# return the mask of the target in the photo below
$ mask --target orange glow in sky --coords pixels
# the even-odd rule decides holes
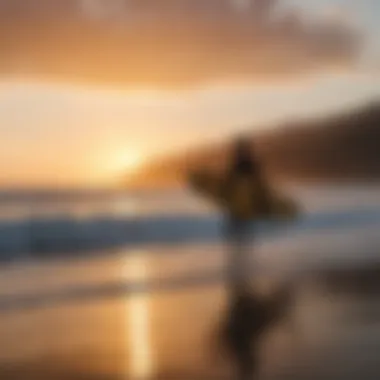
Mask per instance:
[[[69,186],[102,186],[119,184],[121,179],[136,171],[142,165],[158,156],[181,152],[186,148],[225,138],[243,128],[255,129],[275,125],[289,119],[322,115],[363,104],[380,95],[380,80],[379,76],[343,74],[322,75],[302,81],[271,85],[248,84],[244,87],[215,86],[198,91],[178,92],[158,91],[117,91],[101,88],[83,88],[75,86],[6,81],[0,84],[0,187],[37,186],[62,187]]]
[[[374,2],[339,0],[167,0],[89,1],[0,0],[0,187],[23,187],[106,186],[115,184],[158,156],[181,152],[187,148],[226,138],[243,129],[269,128],[296,118],[323,116],[362,105],[380,96],[379,57],[379,7]]]

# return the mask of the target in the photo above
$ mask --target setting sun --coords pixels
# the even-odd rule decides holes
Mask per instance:
[[[110,155],[108,159],[106,159],[106,164],[107,168],[106,169],[111,176],[127,175],[135,173],[142,166],[144,162],[144,158],[141,153],[135,151],[131,151],[127,149],[121,152],[116,152]]]
[[[110,170],[118,171],[122,171],[125,173],[132,173],[139,169],[144,162],[144,158],[142,157],[141,153],[137,152],[132,152],[127,150],[127,151],[116,154],[112,157],[110,157],[109,166],[110,164]]]
[[[105,185],[111,183],[115,183],[128,176],[132,175],[138,171],[145,161],[145,157],[139,152],[131,150],[127,148],[123,150],[116,148],[110,152],[105,152],[99,155],[98,162],[93,164],[94,175],[93,176],[93,182],[99,183]]]

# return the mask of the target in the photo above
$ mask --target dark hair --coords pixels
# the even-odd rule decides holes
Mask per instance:
[[[232,163],[231,167],[232,171],[238,174],[256,174],[259,170],[259,163],[256,155],[255,148],[254,144],[252,140],[246,136],[239,136],[235,141],[232,157]]]

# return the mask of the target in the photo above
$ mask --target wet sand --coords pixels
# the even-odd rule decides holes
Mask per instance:
[[[234,379],[230,361],[217,353],[214,339],[217,324],[225,305],[225,292],[219,277],[210,275],[211,281],[185,282],[155,290],[132,292],[120,285],[126,282],[145,281],[153,276],[161,282],[167,277],[183,277],[195,271],[220,269],[220,256],[211,256],[206,260],[195,260],[192,254],[147,255],[143,252],[121,252],[115,256],[19,265],[0,270],[0,380],[102,380],[125,379]],[[378,356],[380,349],[380,268],[373,263],[354,270],[336,268],[298,277],[296,291],[296,303],[290,318],[270,332],[263,343],[261,353],[261,379],[318,379],[380,379]],[[38,295],[49,302],[18,304],[14,308],[8,300],[17,299],[25,300],[25,295],[32,297]],[[264,274],[265,283],[269,284],[276,278]],[[64,294],[68,291],[68,296],[55,298],[47,295],[59,293]],[[101,293],[103,286],[110,291]],[[82,289],[96,289],[92,293]]]

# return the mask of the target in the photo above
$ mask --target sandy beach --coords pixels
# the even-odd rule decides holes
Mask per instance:
[[[201,271],[190,251],[178,255],[138,251],[88,259],[54,260],[13,265],[0,271],[0,377],[5,380],[48,379],[70,380],[155,379],[234,379],[229,359],[219,355],[213,343],[217,324],[225,306],[224,288],[221,278],[222,256],[210,251],[210,259]],[[356,379],[364,375],[366,379],[378,379],[380,375],[377,356],[380,345],[379,271],[373,264],[353,270],[338,268],[301,275],[296,281],[296,301],[290,324],[286,322],[278,326],[265,337],[261,351],[262,379]],[[276,280],[274,274],[261,275],[267,285]],[[146,286],[150,282],[157,285]]]

